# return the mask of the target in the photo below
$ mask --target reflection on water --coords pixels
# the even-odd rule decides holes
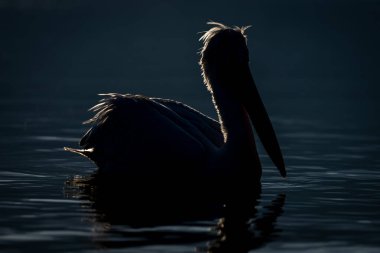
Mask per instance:
[[[247,252],[261,247],[275,238],[280,230],[275,230],[275,224],[278,217],[282,214],[285,202],[285,194],[278,194],[276,198],[269,205],[264,207],[264,211],[259,217],[257,207],[261,195],[257,193],[256,198],[251,205],[246,204],[227,207],[225,211],[224,217],[219,220],[216,228],[218,239],[211,243],[207,252],[218,253],[228,253],[232,252],[241,253]]]
[[[193,190],[190,192],[171,189],[172,194],[168,195],[167,189],[155,188],[153,192],[141,191],[136,197],[136,192],[142,189],[136,189],[136,185],[131,186],[122,183],[120,179],[110,181],[108,177],[105,181],[96,173],[88,177],[75,176],[66,182],[65,193],[67,198],[83,200],[83,208],[93,209],[96,214],[95,219],[90,221],[96,231],[93,240],[103,248],[130,248],[153,245],[171,245],[194,244],[197,252],[229,252],[243,253],[261,247],[278,235],[279,230],[275,229],[276,220],[282,214],[285,202],[285,194],[280,194],[268,205],[260,211],[257,208],[260,203],[261,195],[261,188],[247,194],[250,199],[238,200],[243,196],[237,196],[236,200],[226,205],[221,201],[210,198],[211,195],[204,191]],[[197,185],[193,184],[195,190]]]

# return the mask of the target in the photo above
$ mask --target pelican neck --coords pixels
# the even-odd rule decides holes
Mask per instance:
[[[212,89],[212,96],[213,100],[218,116],[224,138],[224,144],[230,146],[231,144],[234,148],[239,149],[251,144],[254,142],[253,132],[248,114],[243,104],[235,97],[231,94],[227,93],[223,87],[215,85],[211,85]]]

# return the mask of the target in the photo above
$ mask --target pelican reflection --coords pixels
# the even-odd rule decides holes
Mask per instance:
[[[86,220],[92,224],[94,229],[93,239],[97,246],[104,248],[129,248],[155,246],[186,246],[196,245],[195,252],[210,252],[214,253],[227,252],[242,253],[259,248],[276,238],[280,230],[276,228],[276,222],[283,212],[285,203],[285,194],[279,194],[267,205],[261,206],[268,201],[261,199],[261,187],[256,189],[255,193],[249,192],[243,201],[231,200],[225,205],[219,194],[201,189],[197,190],[196,183],[194,183],[194,191],[187,193],[178,193],[164,187],[152,193],[137,197],[135,193],[139,190],[137,185],[115,184],[115,179],[106,179],[96,173],[90,176],[70,178],[66,183],[65,191],[66,197],[84,200],[82,206],[92,218]],[[185,194],[193,194],[192,199]]]

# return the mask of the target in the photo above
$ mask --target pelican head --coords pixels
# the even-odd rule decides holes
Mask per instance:
[[[222,88],[226,94],[230,94],[244,106],[259,137],[264,147],[274,163],[279,170],[281,175],[285,177],[286,173],[285,167],[281,151],[273,128],[260,96],[257,89],[249,67],[249,54],[245,32],[248,27],[229,27],[219,23],[213,22],[209,22],[213,27],[203,34],[200,40],[204,43],[201,52],[201,56],[200,63],[204,82],[211,93],[217,88]]]
[[[227,88],[234,93],[241,91],[241,87],[235,87],[238,89],[233,89],[232,85],[242,84],[247,82],[236,82],[237,78],[241,77],[242,71],[247,69],[249,62],[249,54],[247,46],[247,38],[244,31],[249,27],[229,27],[219,23],[213,22],[209,22],[210,25],[215,25],[211,29],[204,33],[200,40],[203,41],[204,46],[201,51],[201,56],[200,63],[205,84],[212,92],[212,84],[216,83],[220,86]],[[231,80],[232,77],[235,80]]]

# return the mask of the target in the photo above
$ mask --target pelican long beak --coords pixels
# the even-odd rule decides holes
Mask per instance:
[[[263,103],[256,86],[250,70],[247,63],[246,75],[244,75],[246,85],[247,92],[243,94],[244,98],[244,103],[247,111],[250,117],[252,124],[256,131],[266,151],[273,162],[278,169],[282,177],[286,177],[286,172],[285,165],[281,150],[273,127]]]

